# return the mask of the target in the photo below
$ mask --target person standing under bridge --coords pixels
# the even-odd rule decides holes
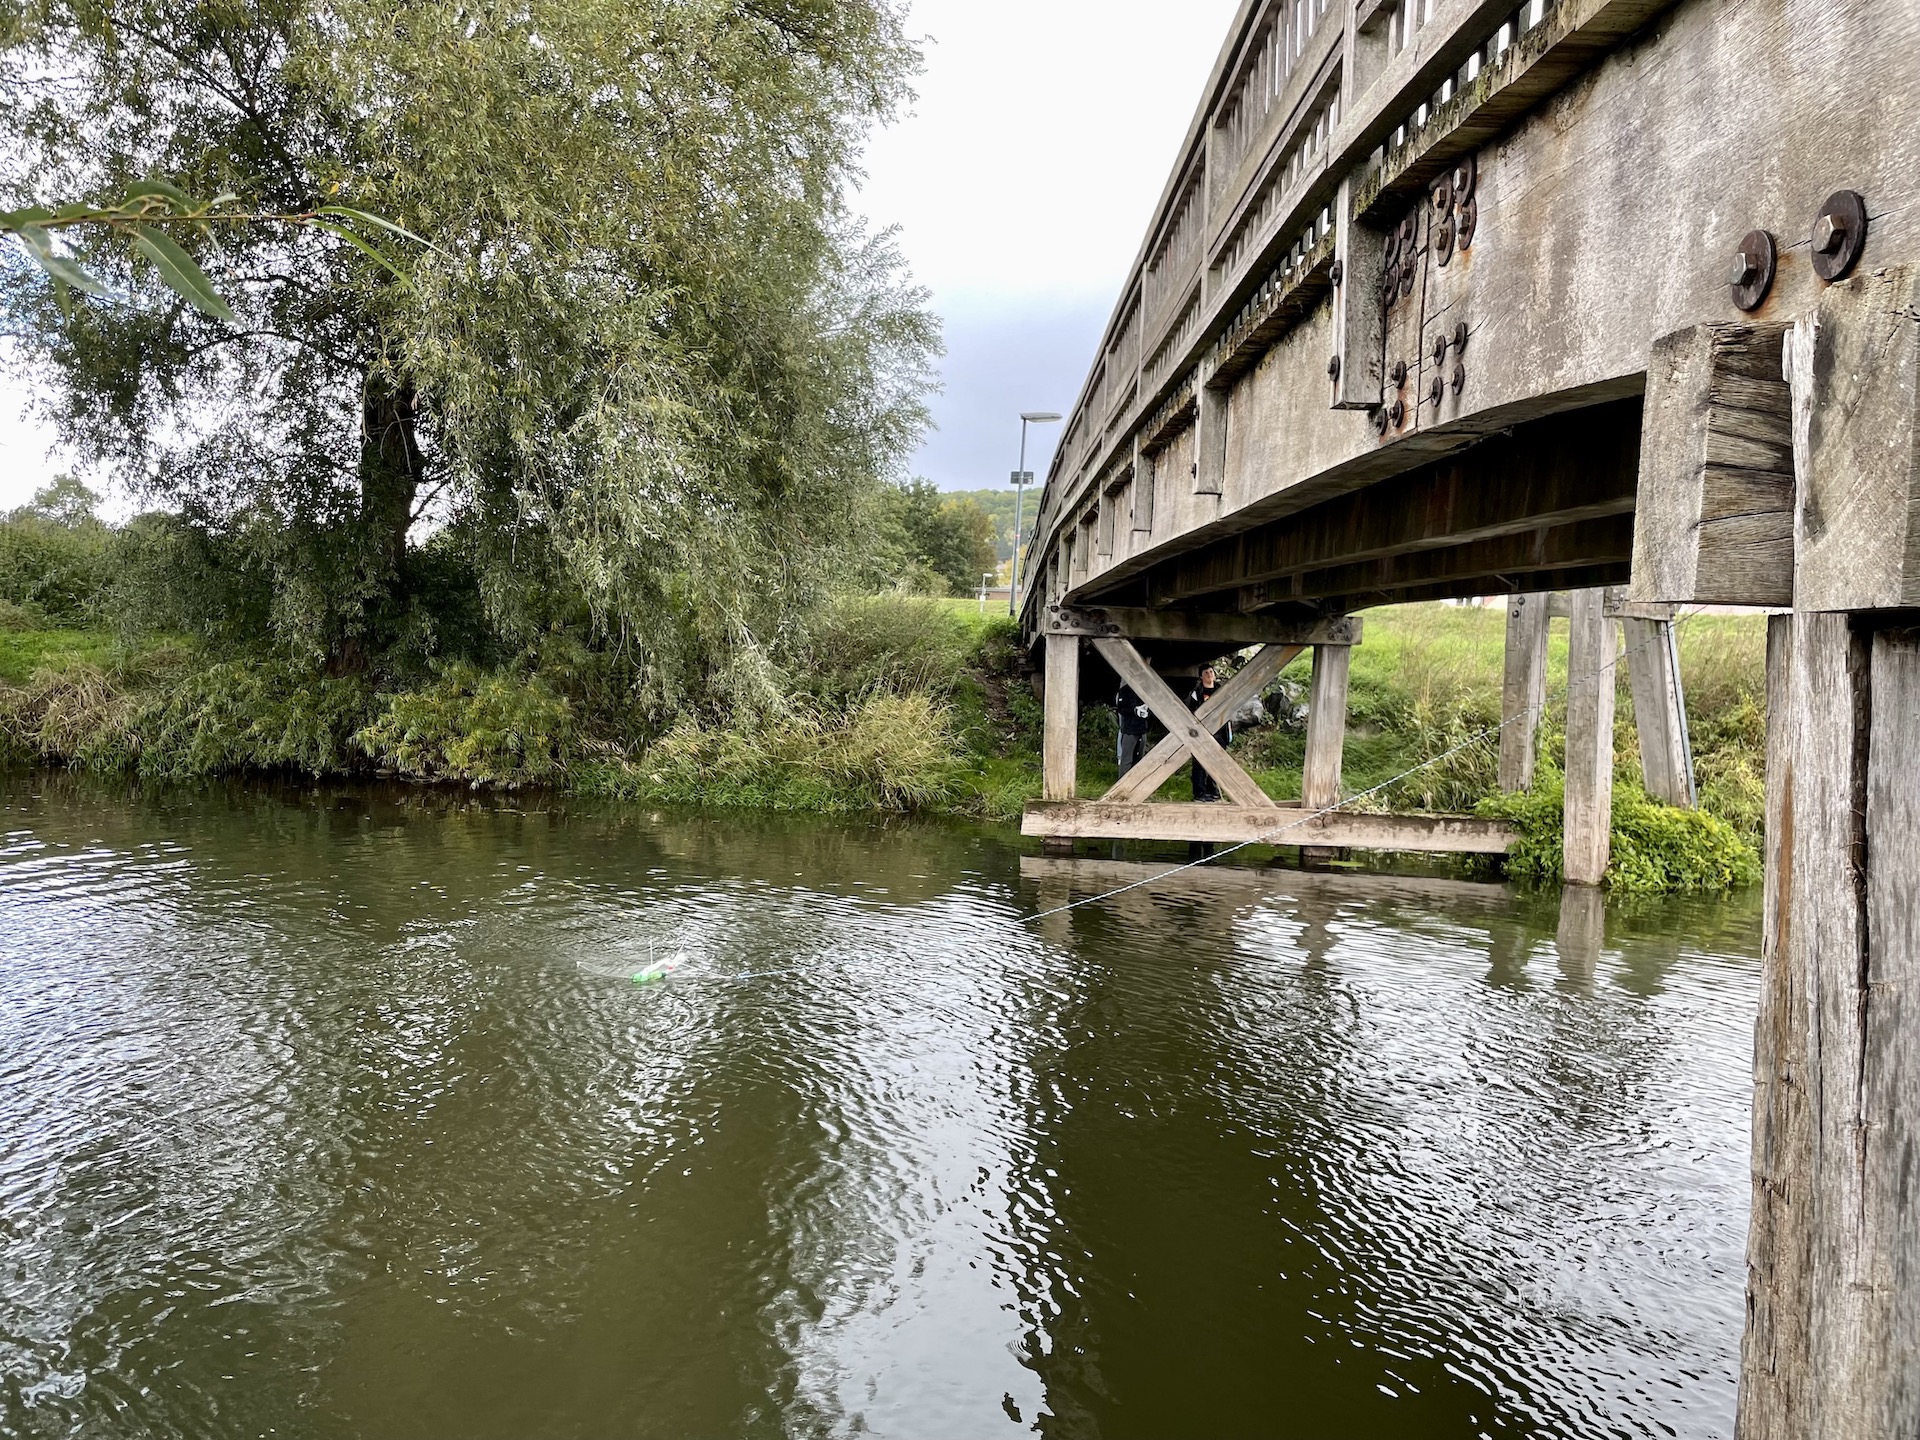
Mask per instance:
[[[1192,783],[1193,799],[1197,802],[1218,802],[1222,796],[1217,781],[1197,760],[1192,763]],[[1212,699],[1218,686],[1217,671],[1210,665],[1204,668],[1187,698],[1190,710],[1197,711]],[[1231,721],[1214,734],[1214,739],[1223,746],[1229,745],[1232,740]]]
[[[1120,776],[1124,777],[1147,754],[1150,709],[1124,682],[1120,687],[1114,702],[1118,724],[1118,763]]]

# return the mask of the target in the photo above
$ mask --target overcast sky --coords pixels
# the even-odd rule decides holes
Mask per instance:
[[[945,390],[933,405],[938,426],[914,460],[915,471],[950,489],[1004,484],[1018,457],[1020,411],[1070,408],[1235,9],[1229,0],[914,0],[912,28],[926,37],[926,67],[911,114],[874,139],[858,201],[877,225],[898,225],[915,278],[932,289],[946,332]],[[46,454],[52,438],[19,416],[29,397],[14,374],[0,374],[0,510],[18,504],[61,465]],[[1028,468],[1044,473],[1057,427],[1037,433]]]

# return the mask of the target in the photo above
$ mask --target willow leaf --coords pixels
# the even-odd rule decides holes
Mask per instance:
[[[128,232],[135,247],[152,263],[164,282],[196,308],[217,319],[232,321],[235,317],[196,262],[176,243],[166,236],[145,226],[135,225]]]

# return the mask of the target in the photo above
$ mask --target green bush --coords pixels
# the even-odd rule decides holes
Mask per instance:
[[[1719,892],[1757,883],[1762,874],[1757,849],[1725,821],[1701,810],[1687,810],[1654,802],[1636,787],[1615,785],[1607,887],[1623,894]],[[1520,830],[1520,841],[1508,858],[1508,874],[1516,879],[1543,884],[1559,884],[1564,877],[1564,776],[1548,772],[1529,793],[1489,797],[1476,808],[1479,815],[1513,821]]]
[[[365,722],[372,695],[364,681],[356,677],[330,678],[284,661],[242,660],[189,669],[166,686],[138,718],[138,770],[148,778],[179,780],[250,770],[293,771],[317,777],[352,769],[357,760],[354,735]]]
[[[579,754],[573,706],[539,677],[485,671],[464,662],[446,666],[436,681],[424,689],[385,696],[383,712],[357,735],[358,746],[379,766],[413,778],[512,787],[558,782]]]
[[[816,614],[790,663],[797,691],[823,707],[844,708],[877,691],[947,695],[957,686],[979,641],[952,608],[936,600],[902,595],[836,597]]]
[[[109,557],[113,532],[90,518],[71,527],[30,513],[18,512],[0,524],[0,599],[38,623],[77,624],[92,618],[111,573]]]
[[[648,749],[637,763],[599,766],[585,784],[601,792],[676,804],[785,810],[914,812],[947,804],[960,793],[955,738],[948,706],[931,696],[878,691],[846,712],[800,711],[749,729],[684,723]]]

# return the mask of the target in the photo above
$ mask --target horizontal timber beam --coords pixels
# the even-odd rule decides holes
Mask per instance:
[[[1320,570],[1241,591],[1241,604],[1244,609],[1362,593],[1390,593],[1437,584],[1601,565],[1629,565],[1633,554],[1634,520],[1628,512],[1578,522]]]
[[[1032,802],[1026,808],[1021,832],[1028,837],[1240,843],[1459,854],[1507,854],[1518,839],[1518,830],[1507,822],[1459,816],[1335,812],[1314,817],[1299,805],[1257,809],[1225,804],[1188,803],[1119,805],[1090,802]]]
[[[1362,642],[1363,622],[1346,616],[1307,621],[1253,615],[1201,613],[1122,607],[1049,607],[1045,620],[1045,634],[1171,642],[1212,643],[1239,646],[1262,644],[1290,646],[1329,645],[1355,645]]]
[[[1216,593],[1342,565],[1388,558],[1627,513],[1633,509],[1639,472],[1640,401],[1632,399],[1527,424],[1408,474],[1329,501],[1176,559],[1149,574],[1153,604],[1176,605]]]
[[[1488,598],[1557,590],[1576,590],[1624,585],[1631,569],[1627,562],[1608,562],[1569,569],[1506,573],[1406,586],[1400,589],[1352,593],[1327,602],[1347,611],[1359,611],[1381,606],[1410,604],[1436,600]]]

